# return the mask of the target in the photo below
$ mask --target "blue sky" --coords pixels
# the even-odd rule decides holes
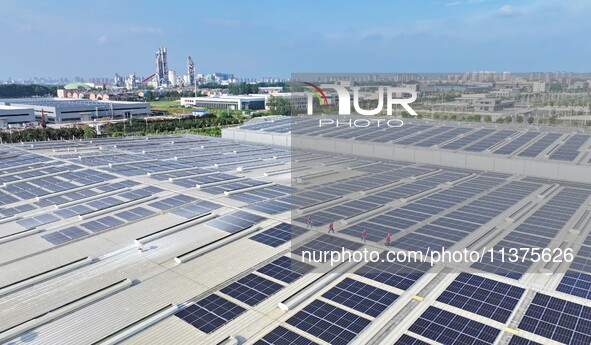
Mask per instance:
[[[186,57],[191,55],[196,63],[198,72],[229,72],[241,77],[281,76],[288,77],[291,72],[454,72],[482,70],[523,72],[534,71],[590,71],[591,2],[582,0],[556,1],[460,0],[430,1],[261,1],[164,1],[100,0],[86,1],[0,0],[0,31],[3,37],[0,55],[0,79],[34,77],[112,76],[116,72],[125,75],[133,72],[145,77],[155,70],[154,54],[160,44],[168,47],[169,67],[184,74]]]

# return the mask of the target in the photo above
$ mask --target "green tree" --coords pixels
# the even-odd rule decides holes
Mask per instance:
[[[86,139],[90,138],[94,138],[98,135],[97,134],[94,128],[89,126],[85,126],[83,130],[83,137]]]
[[[492,117],[489,115],[485,115],[483,118],[484,122],[488,123],[492,122]]]
[[[516,118],[516,122],[519,123],[523,123],[524,121],[524,117],[522,115],[518,115]]]
[[[534,120],[533,116],[528,116],[527,120],[528,124],[533,124]]]
[[[291,108],[290,101],[283,97],[274,96],[270,96],[267,102],[267,106],[269,107],[269,112],[274,115],[291,115]]]

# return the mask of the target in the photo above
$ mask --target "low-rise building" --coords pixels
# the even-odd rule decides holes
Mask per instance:
[[[225,95],[214,97],[185,97],[181,98],[181,106],[188,107],[208,108],[234,110],[260,110],[265,108],[266,97],[263,95],[239,95],[237,96]]]
[[[514,101],[507,101],[492,97],[483,97],[485,98],[477,99],[473,104],[475,113],[480,112],[493,112],[500,111],[504,109],[514,107]]]
[[[35,121],[35,117],[33,108],[24,106],[12,105],[0,105],[0,129],[8,126],[12,124],[20,124],[27,123]]]
[[[56,98],[24,98],[20,99],[0,99],[0,105],[15,105],[34,109],[34,116],[36,120],[40,120],[44,114],[46,123],[56,123],[86,121],[102,117],[119,118],[130,118],[136,116],[146,116],[150,114],[150,105],[146,102],[101,101],[96,100],[70,99]]]
[[[511,98],[518,97],[520,94],[520,89],[518,88],[502,88],[500,89],[491,91],[491,93],[500,98]]]
[[[545,82],[534,82],[532,85],[532,92],[535,93],[543,93],[548,92],[550,88],[550,84]]]

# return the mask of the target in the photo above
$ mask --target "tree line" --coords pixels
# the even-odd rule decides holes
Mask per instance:
[[[104,126],[102,132],[104,135],[115,136],[123,135],[128,133],[145,134],[156,134],[183,130],[202,129],[212,128],[237,124],[241,124],[241,120],[233,117],[210,117],[201,118],[190,118],[174,120],[148,121],[141,119],[132,119],[126,123],[111,123]]]
[[[57,97],[57,92],[58,86],[50,86],[34,84],[2,84],[0,87],[0,98],[16,98],[33,97],[37,96],[42,97]]]
[[[86,138],[91,138],[96,136],[96,133],[93,128],[86,126],[84,127],[62,128],[29,128],[21,130],[4,131],[0,131],[0,139],[2,143],[15,143],[36,141],[57,140],[79,139]]]

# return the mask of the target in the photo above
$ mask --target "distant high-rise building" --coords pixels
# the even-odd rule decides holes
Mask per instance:
[[[165,47],[160,47],[156,53],[156,74],[155,78],[158,86],[167,84],[168,77],[167,54]]]
[[[125,81],[125,87],[129,90],[131,90],[135,88],[136,86],[136,77],[134,72],[133,74],[129,75],[127,79]]]
[[[174,85],[175,87],[177,82],[176,77],[176,72],[173,70],[169,70],[167,76],[168,84],[174,87]]]
[[[194,85],[195,83],[195,65],[191,57],[189,56],[187,60],[187,76],[186,80],[188,85]]]
[[[113,85],[117,87],[122,87],[124,85],[124,81],[122,77],[117,73],[116,72],[114,79],[114,83]]]

